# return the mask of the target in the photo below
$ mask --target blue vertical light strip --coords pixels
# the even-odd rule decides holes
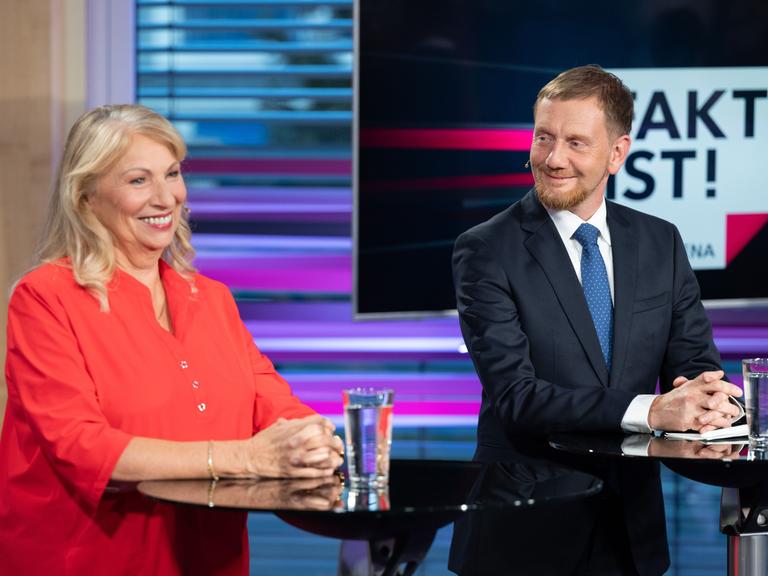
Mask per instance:
[[[176,98],[174,97],[176,84],[176,62],[177,34],[176,25],[177,8],[175,0],[170,0],[169,5],[169,9],[172,16],[169,21],[168,26],[168,32],[170,40],[168,50],[169,61],[168,82],[168,90],[169,94],[168,103],[169,117],[176,117],[177,113],[176,108]]]

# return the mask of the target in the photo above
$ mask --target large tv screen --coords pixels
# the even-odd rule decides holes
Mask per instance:
[[[632,148],[624,169],[608,183],[608,198],[674,222],[680,230],[705,300],[732,303],[768,297],[768,287],[759,271],[768,256],[768,199],[763,168],[768,165],[768,3],[758,0],[594,1],[440,0],[357,0],[356,6],[354,296],[356,318],[449,313],[456,309],[450,268],[454,238],[522,197],[534,183],[526,167],[533,125],[532,106],[539,89],[563,69],[595,62],[620,76],[636,96]]]

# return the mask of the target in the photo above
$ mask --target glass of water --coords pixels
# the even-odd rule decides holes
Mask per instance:
[[[392,432],[392,416],[394,392],[390,389],[362,388],[355,388],[342,390],[344,411],[347,466],[350,485],[354,487],[367,486],[384,486],[388,484],[391,440]]]
[[[744,396],[749,434],[750,444],[759,447],[768,447],[768,358],[753,358],[742,360]]]

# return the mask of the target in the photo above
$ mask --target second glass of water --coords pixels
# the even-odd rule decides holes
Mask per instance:
[[[348,474],[351,486],[383,486],[388,483],[392,427],[393,389],[354,388],[343,390],[343,397],[345,428],[345,438]]]
[[[757,447],[768,448],[768,358],[743,359],[742,364],[744,381],[743,385],[750,444]]]

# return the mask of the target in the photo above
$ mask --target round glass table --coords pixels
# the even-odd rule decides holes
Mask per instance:
[[[387,487],[368,489],[353,489],[345,486],[339,476],[322,479],[302,479],[280,480],[248,479],[145,481],[138,485],[138,491],[150,498],[178,505],[204,507],[214,514],[219,510],[242,510],[274,513],[284,521],[305,531],[342,540],[339,574],[412,574],[426,555],[438,529],[470,511],[501,509],[521,510],[584,498],[600,491],[602,484],[597,478],[579,471],[554,477],[550,474],[538,483],[530,474],[524,475],[525,482],[513,489],[498,490],[498,479],[509,477],[488,465],[465,461],[437,461],[393,460],[390,467],[390,481]]]

